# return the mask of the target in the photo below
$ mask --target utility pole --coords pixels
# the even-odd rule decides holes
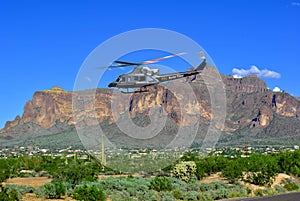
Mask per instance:
[[[245,139],[245,156],[248,157],[249,157],[249,143],[247,139]]]
[[[104,150],[105,152],[104,142],[104,138],[102,133],[101,138],[102,149],[101,154],[101,161],[102,171],[104,171],[106,163],[105,159],[105,155]]]

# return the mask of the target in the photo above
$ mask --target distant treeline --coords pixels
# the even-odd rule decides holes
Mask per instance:
[[[103,169],[100,163],[91,156],[84,160],[73,158],[55,158],[48,156],[32,156],[10,157],[6,159],[0,159],[0,183],[9,178],[16,177],[49,176],[53,181],[37,189],[25,187],[19,187],[6,185],[1,187],[0,194],[1,200],[16,200],[21,198],[24,193],[29,192],[34,192],[38,196],[52,198],[70,197],[80,200],[94,200],[86,195],[91,195],[97,200],[105,200],[105,196],[113,200],[128,200],[130,198],[141,200],[208,200],[255,195],[266,195],[299,189],[299,184],[291,180],[282,186],[277,186],[275,190],[270,188],[265,191],[260,191],[254,192],[250,189],[244,188],[240,181],[267,187],[271,185],[275,176],[279,173],[284,173],[297,176],[300,176],[300,151],[295,151],[269,155],[253,154],[245,158],[232,158],[221,156],[210,155],[203,158],[196,154],[188,153],[175,163],[161,171],[151,173],[157,177],[137,178],[130,176],[119,178],[107,178],[99,180],[99,175],[108,174],[119,174],[122,173],[108,168]],[[219,182],[211,184],[200,184],[198,180],[215,173],[219,173],[228,180],[230,184]],[[28,172],[21,170],[32,170],[34,171]]]

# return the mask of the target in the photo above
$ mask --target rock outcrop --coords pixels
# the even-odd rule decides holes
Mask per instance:
[[[230,75],[228,76],[223,76],[223,80],[226,86],[226,90],[235,93],[263,93],[267,91],[268,91],[267,87],[264,81],[260,79],[255,75],[251,75],[243,78],[234,78],[234,77]]]
[[[105,122],[110,124],[118,120],[121,114],[126,111],[129,111],[131,117],[136,117],[147,116],[153,107],[157,107],[171,119],[178,124],[185,125],[192,125],[196,120],[203,124],[209,124],[212,117],[210,96],[207,87],[203,81],[203,77],[197,76],[196,80],[191,85],[197,99],[197,103],[193,102],[183,97],[189,97],[188,91],[178,89],[178,94],[172,93],[166,86],[161,85],[150,88],[150,91],[146,93],[124,94],[115,90],[105,89],[99,89],[74,92],[69,92],[57,87],[47,90],[35,92],[32,99],[27,102],[24,107],[24,111],[22,117],[18,116],[12,121],[8,121],[0,132],[0,138],[11,139],[22,136],[40,135],[40,133],[51,134],[65,131],[75,126],[91,126]],[[296,122],[300,123],[300,100],[284,92],[273,92],[269,90],[264,82],[256,76],[250,76],[238,79],[231,76],[223,76],[222,74],[221,78],[225,85],[227,108],[227,113],[224,130],[229,133],[240,131],[247,129],[254,129],[261,128],[260,132],[268,136],[268,132],[276,132],[280,127],[274,125],[274,122],[283,121],[282,119],[288,119],[292,118],[292,122]],[[116,95],[121,99],[114,107],[118,114],[113,115],[112,110],[112,101]],[[290,135],[299,135],[300,130],[297,126],[293,125],[289,129]],[[182,115],[187,116],[183,121]]]

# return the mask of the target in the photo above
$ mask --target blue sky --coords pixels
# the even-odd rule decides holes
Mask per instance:
[[[276,78],[263,78],[271,89],[277,86],[296,96],[300,96],[299,80],[300,79],[300,0],[230,0],[224,1],[218,0],[203,1],[199,0],[191,1],[140,1],[116,1],[112,0],[108,1],[37,1],[29,0],[25,1],[3,0],[0,4],[0,65],[1,73],[0,84],[1,88],[0,111],[0,128],[8,120],[13,120],[17,114],[21,115],[26,101],[31,99],[35,91],[47,89],[57,85],[67,90],[71,91],[80,66],[89,53],[101,43],[113,36],[129,30],[143,28],[160,28],[169,29],[184,34],[197,42],[210,54],[221,73],[226,74],[233,74],[233,68],[239,70],[234,72],[256,72],[261,75],[267,75],[260,71],[270,73],[274,72],[281,75]],[[257,67],[258,73],[253,66]]]

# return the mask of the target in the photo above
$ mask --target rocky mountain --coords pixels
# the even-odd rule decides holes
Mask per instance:
[[[147,126],[151,121],[147,117],[151,112],[151,108],[156,107],[160,108],[171,123],[169,127],[163,130],[167,133],[176,128],[173,125],[192,126],[195,121],[200,121],[200,126],[198,132],[199,139],[204,136],[213,117],[211,105],[211,101],[209,87],[204,82],[203,76],[197,76],[196,80],[190,83],[197,99],[197,103],[192,103],[183,97],[189,96],[188,92],[183,89],[177,89],[175,94],[171,92],[165,84],[150,88],[150,92],[144,93],[124,94],[115,90],[105,89],[98,89],[74,92],[68,92],[56,86],[49,90],[35,92],[32,99],[25,104],[22,116],[18,116],[12,121],[6,122],[5,126],[0,132],[0,139],[4,140],[8,140],[45,135],[50,135],[68,131],[76,127],[78,129],[89,126],[93,127],[99,124],[105,124],[107,129],[116,130],[115,122],[119,120],[124,112],[129,111],[130,117],[134,119],[136,124],[142,126]],[[226,118],[220,142],[232,142],[246,137],[255,139],[274,140],[282,141],[282,139],[295,141],[300,140],[300,100],[292,96],[285,92],[273,92],[268,89],[264,81],[255,76],[250,76],[238,79],[231,76],[222,75],[221,78],[225,86],[226,98]],[[111,105],[115,97],[121,99],[115,105]],[[112,106],[119,112],[113,114]],[[180,80],[180,82],[185,82],[185,80]],[[181,116],[185,116],[184,120]]]

